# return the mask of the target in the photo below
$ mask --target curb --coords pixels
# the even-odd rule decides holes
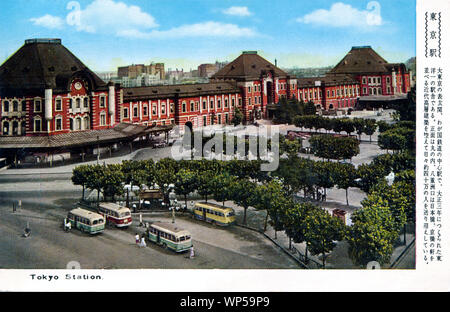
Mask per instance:
[[[416,239],[415,236],[412,240],[405,248],[401,253],[393,262],[389,267],[391,269],[395,268],[399,263],[401,259],[410,249],[415,242]]]
[[[265,233],[261,231],[254,228],[243,225],[236,223],[236,225],[243,228],[248,229],[263,235],[265,237],[278,247],[285,253],[297,262],[302,268],[306,269],[310,269],[307,265],[293,255],[283,246],[269,236]]]

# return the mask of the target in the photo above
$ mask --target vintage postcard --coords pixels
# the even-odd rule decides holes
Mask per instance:
[[[444,104],[449,96],[450,4],[446,1],[403,0],[245,1],[154,1],[132,0],[26,1],[2,1],[0,5],[0,197],[0,291],[100,291],[200,292],[395,291],[449,291],[449,214],[443,205],[449,201],[448,128],[449,113]],[[270,304],[260,297],[246,302],[256,307]],[[188,300],[179,307],[196,307]]]

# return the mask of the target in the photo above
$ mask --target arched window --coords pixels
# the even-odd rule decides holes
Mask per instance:
[[[19,108],[19,102],[15,100],[13,102],[13,112],[18,112]]]
[[[21,108],[22,112],[26,112],[27,109],[26,102],[24,99],[22,102],[21,100]]]
[[[70,123],[69,128],[72,132],[74,129],[74,123],[72,118],[70,118]]]
[[[42,127],[41,126],[41,119],[39,118],[35,118],[34,121],[34,132],[40,132]]]
[[[76,108],[80,108],[81,106],[81,100],[82,99],[78,98],[76,100]]]
[[[8,121],[4,121],[3,123],[2,130],[2,134],[5,135],[9,135],[9,130],[10,126]]]
[[[90,129],[90,124],[89,117],[87,116],[85,117],[84,118],[84,129]]]
[[[27,122],[23,121],[21,123],[21,135],[26,135],[26,123]]]
[[[55,119],[55,130],[58,131],[62,130],[63,129],[62,124],[62,118],[61,116],[57,116]]]
[[[84,105],[83,104],[84,108],[88,108],[89,106],[89,99],[90,98],[86,97],[83,99]]]
[[[3,112],[5,113],[9,112],[9,107],[10,109],[9,104],[10,106],[9,102],[10,101],[4,101],[3,104]]]
[[[79,131],[83,129],[82,128],[81,118],[76,118],[76,127],[75,129]]]

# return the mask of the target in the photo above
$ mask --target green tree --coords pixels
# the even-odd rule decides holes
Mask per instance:
[[[104,167],[103,174],[101,178],[101,185],[102,192],[105,197],[110,197],[113,202],[116,195],[122,195],[124,191],[123,187],[124,175],[121,169],[121,164],[110,164]]]
[[[247,223],[247,210],[255,201],[255,183],[252,182],[246,179],[242,180],[238,180],[233,183],[230,187],[231,192],[232,196],[232,199],[235,204],[244,208],[244,212],[243,223],[245,226]]]
[[[389,263],[393,252],[393,242],[398,238],[398,233],[395,229],[395,222],[388,205],[388,202],[378,197],[376,202],[374,201],[353,213],[352,218],[352,225],[349,230],[347,236],[347,240],[349,244],[349,255],[353,262],[358,265],[364,266],[372,261],[376,261],[382,264]]]
[[[274,179],[262,185],[256,184],[255,193],[255,200],[253,204],[253,207],[258,210],[266,210],[266,215],[264,225],[264,231],[266,231],[268,222],[269,214],[269,210],[280,211],[280,203],[282,203],[286,197],[286,193],[284,192],[282,182],[278,179]]]
[[[97,192],[97,207],[99,206],[100,198],[100,192],[102,191],[103,185],[103,180],[102,180],[105,173],[105,167],[101,165],[91,165],[90,168],[90,173],[87,180],[86,187],[92,190],[96,190]]]
[[[378,164],[363,164],[357,167],[357,171],[358,187],[365,192],[368,193],[372,187],[378,183],[380,179],[384,178],[385,176],[389,174],[389,168],[384,167]]]
[[[178,195],[182,195],[184,196],[185,204],[186,209],[187,207],[187,195],[188,195],[193,192],[197,189],[197,177],[195,173],[188,169],[182,169],[179,170],[176,174],[176,181],[174,187],[175,193]]]
[[[169,205],[169,195],[170,191],[176,182],[176,173],[178,170],[178,165],[176,161],[168,158],[164,158],[159,161],[155,164],[153,175],[153,180],[158,186],[161,191],[164,195],[164,200],[167,206]]]
[[[320,208],[310,203],[303,203],[301,204],[292,204],[287,206],[285,211],[283,220],[284,228],[286,235],[296,243],[302,243],[306,241],[306,236],[307,228],[306,217],[314,210],[320,209]],[[308,246],[306,246],[305,253],[305,258],[306,264],[308,261]]]
[[[243,119],[243,114],[239,108],[237,107],[235,107],[233,117],[231,121],[234,126],[237,126],[242,123]]]
[[[75,167],[72,172],[72,176],[71,179],[73,184],[76,185],[81,185],[82,187],[82,200],[84,200],[85,196],[85,189],[89,179],[89,177],[91,174],[91,166],[87,165],[82,165]]]
[[[348,196],[348,188],[355,186],[356,184],[355,180],[357,179],[357,171],[354,165],[350,164],[341,164],[339,163],[334,166],[333,174],[334,178],[333,179],[336,183],[337,187],[340,189],[345,189],[346,193],[346,202],[347,206],[349,205]]]
[[[375,132],[377,129],[377,124],[375,120],[371,119],[365,119],[364,129],[363,132],[367,135],[369,135],[370,141],[371,144],[372,142],[372,136]]]
[[[195,172],[197,183],[197,190],[198,194],[204,198],[207,203],[208,200],[208,196],[212,194],[211,180],[215,177],[216,173],[210,170],[206,170],[208,171],[197,171]]]
[[[225,207],[225,201],[230,200],[233,196],[231,188],[233,184],[236,180],[236,178],[225,173],[223,174],[219,174],[213,177],[210,182],[210,187],[213,198],[218,202],[222,202]]]
[[[335,241],[339,241],[343,239],[345,231],[345,226],[340,219],[332,216],[324,209],[314,209],[307,214],[305,218],[306,229],[304,234],[304,238],[310,252],[314,255],[322,254],[322,260],[323,268],[325,268],[325,254],[331,252],[336,245]]]
[[[315,115],[316,113],[316,107],[314,103],[315,102],[309,101],[305,104],[304,109],[304,115]]]

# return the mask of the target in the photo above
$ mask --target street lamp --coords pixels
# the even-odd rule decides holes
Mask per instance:
[[[97,166],[99,163],[100,156],[99,143],[99,137],[97,134]]]

